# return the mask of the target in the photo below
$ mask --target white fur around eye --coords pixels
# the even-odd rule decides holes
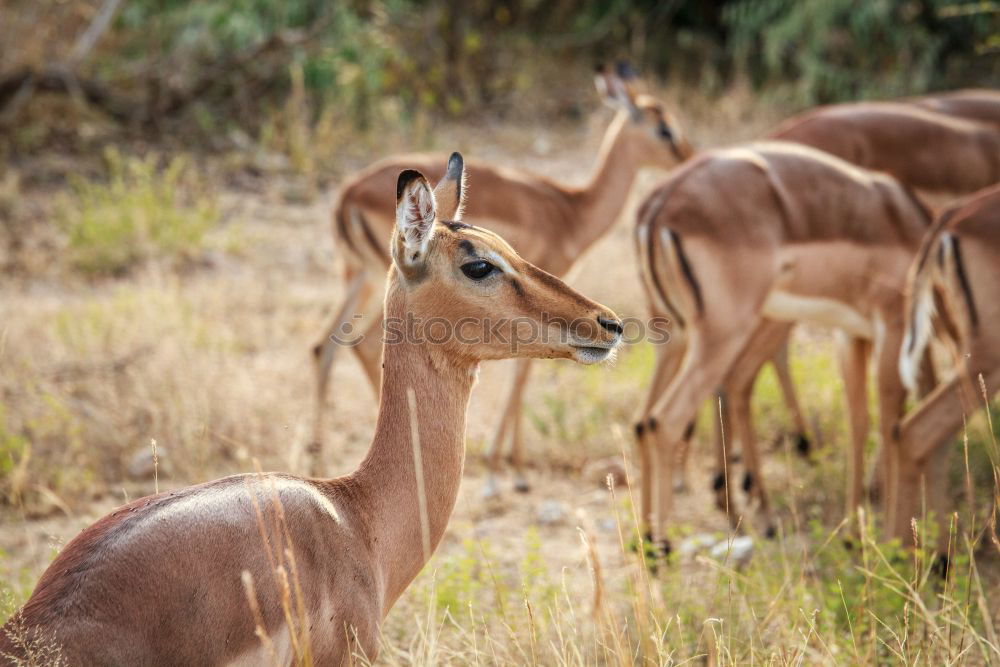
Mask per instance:
[[[492,251],[488,251],[485,256],[490,262],[504,273],[511,276],[516,276],[518,275],[504,258]]]
[[[397,226],[402,237],[406,251],[404,261],[409,264],[423,255],[433,234],[433,228],[436,207],[433,193],[425,183],[420,183],[407,189],[397,209]]]

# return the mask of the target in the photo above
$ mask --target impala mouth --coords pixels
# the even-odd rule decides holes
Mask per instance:
[[[605,346],[583,345],[570,345],[573,349],[573,358],[578,362],[584,364],[593,364],[602,362],[610,359],[614,357],[616,352],[617,342]]]

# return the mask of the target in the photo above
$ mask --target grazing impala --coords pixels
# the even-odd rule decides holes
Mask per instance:
[[[492,232],[458,223],[463,192],[462,159],[456,152],[435,195],[422,175],[410,169],[400,174],[385,307],[386,320],[416,322],[414,330],[385,347],[379,415],[370,450],[355,473],[336,479],[309,479],[280,474],[235,476],[130,502],[91,526],[67,545],[43,575],[29,600],[0,633],[0,664],[36,664],[26,652],[33,646],[53,647],[66,664],[290,664],[293,658],[309,654],[313,664],[347,664],[357,653],[374,659],[378,649],[379,627],[392,605],[420,570],[441,539],[456,500],[463,468],[466,409],[480,360],[523,356],[572,359],[587,364],[608,358],[621,339],[621,325],[615,315],[519,257],[506,242]],[[298,603],[285,615],[273,555],[263,536],[257,496],[267,501],[274,493],[283,528]],[[489,322],[508,337],[517,321],[530,321],[544,334],[514,350],[496,337],[473,336],[471,329],[432,344],[421,323],[432,321],[452,324]],[[297,619],[308,633],[294,635],[288,625]]]
[[[876,358],[881,435],[890,441],[906,393],[895,370],[902,331],[902,287],[907,269],[930,223],[929,211],[908,191],[888,175],[862,170],[821,151],[786,142],[766,142],[704,153],[674,172],[641,206],[635,235],[644,263],[645,282],[659,311],[677,323],[684,345],[665,345],[647,403],[638,445],[648,479],[642,483],[643,517],[659,541],[673,501],[672,473],[678,445],[690,434],[689,426],[701,402],[719,387],[745,387],[746,362],[752,372],[785,337],[789,322],[808,321],[842,330],[854,341],[843,367],[853,397],[864,402],[866,358],[873,345]],[[852,437],[849,504],[859,503],[866,412],[851,405]],[[728,396],[734,433],[747,455],[755,453],[747,403],[732,404],[743,393],[736,391]],[[762,483],[753,486],[766,517],[767,501]]]
[[[984,89],[965,89],[933,94],[908,100],[912,104],[940,113],[1000,127],[1000,91]]]
[[[921,516],[924,507],[935,512],[940,523],[938,540],[948,542],[946,475],[950,441],[971,413],[982,407],[980,375],[988,392],[995,393],[1000,387],[1000,304],[995,297],[1000,289],[1000,186],[991,187],[954,205],[942,212],[919,252],[908,281],[906,333],[900,356],[900,372],[907,386],[915,385],[919,372],[918,362],[931,335],[931,316],[936,308],[944,308],[953,324],[958,344],[958,373],[925,398],[902,420],[898,445],[900,463],[888,489],[888,534],[905,539],[911,538],[910,519]]]
[[[956,112],[962,110],[972,114],[973,105],[959,105],[957,100],[938,98],[940,107],[952,109],[953,116],[905,102],[874,102],[832,105],[811,110],[791,118],[769,135],[770,139],[802,143],[828,152],[859,166],[889,173],[908,186],[922,191],[950,194],[969,193],[1000,181],[1000,123],[975,122]]]
[[[770,138],[801,143],[832,153],[859,166],[890,172],[906,186],[938,193],[964,194],[1000,179],[1000,93],[988,90],[960,90],[894,102],[851,103],[818,108],[791,118],[770,134]],[[760,367],[769,359],[769,352],[748,350],[727,386],[723,403],[723,424],[732,410],[747,405]],[[786,324],[783,338],[778,328],[760,336],[770,350],[778,351],[774,361],[783,392],[803,433],[803,419],[795,401],[787,366],[787,337],[792,327]],[[858,410],[866,410],[866,404],[849,376],[844,375],[847,400]],[[933,372],[926,356],[919,394],[925,394],[934,384]],[[864,351],[851,342],[842,352],[842,363],[854,364]],[[764,493],[758,470],[743,478],[744,489]],[[724,495],[724,473],[719,469],[713,482],[720,506],[728,506]],[[858,415],[852,427],[856,439],[867,431],[868,415]],[[753,470],[758,454],[752,451],[746,453],[749,469]],[[720,440],[717,444],[719,462],[722,458]],[[808,442],[799,436],[800,449]],[[641,421],[636,430],[646,428]]]
[[[501,233],[530,261],[554,275],[565,275],[582,253],[611,228],[622,208],[638,170],[644,166],[672,167],[693,153],[675,119],[657,99],[636,93],[630,68],[620,65],[616,73],[599,69],[595,81],[606,102],[619,110],[606,132],[592,177],[584,187],[569,187],[526,172],[471,162],[467,170],[478,192],[464,213],[468,221]],[[389,260],[384,241],[393,222],[393,211],[386,194],[395,175],[405,165],[415,166],[433,177],[441,173],[435,157],[406,156],[375,163],[342,186],[333,214],[333,231],[343,256],[347,296],[314,352],[317,386],[313,449],[314,464],[319,458],[325,427],[325,400],[330,372],[339,346],[333,338],[360,312],[368,333],[353,349],[373,387],[378,385],[382,318],[374,298]],[[528,490],[522,471],[521,401],[531,362],[524,360],[517,362],[513,384],[488,456],[491,471],[499,466],[502,448],[509,437],[519,490]],[[493,476],[486,486],[487,495],[497,491]]]

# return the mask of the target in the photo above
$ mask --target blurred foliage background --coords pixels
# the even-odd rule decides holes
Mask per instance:
[[[959,0],[284,0],[0,0],[0,121],[6,150],[27,151],[88,132],[79,114],[83,105],[117,130],[212,141],[237,129],[266,141],[304,120],[311,129],[347,124],[355,131],[446,117],[578,117],[581,113],[580,81],[596,61],[628,57],[647,77],[695,87],[707,95],[742,84],[796,106],[872,97],[889,97],[947,87],[996,85],[1000,76],[1000,3]],[[75,99],[74,109],[61,108],[45,124],[30,124],[44,112],[38,101],[47,94]],[[282,138],[288,144],[311,142],[307,134]]]

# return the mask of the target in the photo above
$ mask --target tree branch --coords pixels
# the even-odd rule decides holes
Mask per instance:
[[[67,62],[67,66],[71,69],[75,68],[89,53],[109,26],[123,0],[105,0],[101,9],[75,43]]]

